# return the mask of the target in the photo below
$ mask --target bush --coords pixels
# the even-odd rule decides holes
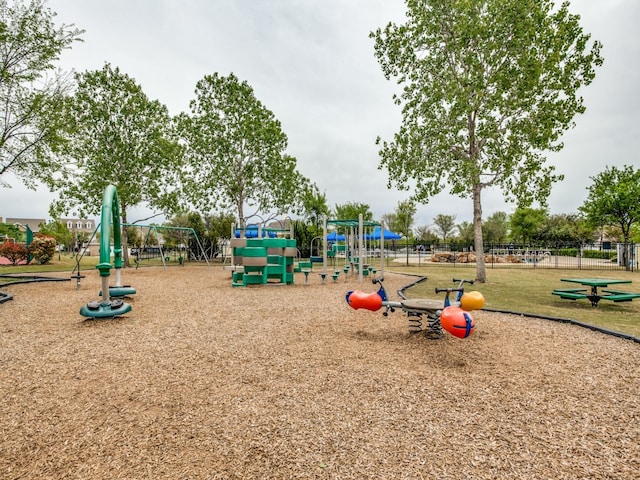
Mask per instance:
[[[7,242],[3,242],[5,243],[0,244],[0,257],[4,257],[8,259],[14,266],[23,261],[27,259],[28,253],[27,248],[22,244],[18,244]]]
[[[583,250],[583,257],[586,258],[603,259],[610,260],[617,257],[617,251],[610,251],[588,250]]]
[[[561,248],[563,249],[558,249],[557,254],[558,256],[562,256],[575,257],[578,255],[578,249],[576,248]]]
[[[36,234],[32,242],[29,246],[29,252],[38,264],[43,265],[50,261],[55,253],[56,244],[56,240],[52,237],[39,234]]]

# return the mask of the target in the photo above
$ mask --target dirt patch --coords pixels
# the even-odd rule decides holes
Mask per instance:
[[[408,333],[408,319],[399,311],[384,318],[380,312],[354,311],[345,304],[344,294],[351,289],[374,290],[372,284],[341,279],[324,284],[312,273],[306,286],[302,273],[291,286],[231,287],[230,274],[217,267],[191,266],[126,270],[122,281],[136,288],[130,314],[115,320],[83,320],[78,309],[97,296],[101,286],[97,272],[88,272],[78,291],[74,282],[30,284],[2,287],[16,298],[0,305],[0,478],[216,479],[221,478],[472,478],[637,479],[640,475],[640,423],[640,348],[637,344],[574,326],[495,313],[475,312],[477,331],[464,341],[447,335],[436,341]],[[415,279],[387,273],[387,289],[391,293]]]

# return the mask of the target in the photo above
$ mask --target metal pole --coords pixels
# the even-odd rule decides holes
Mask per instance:
[[[363,255],[364,251],[363,246],[363,216],[360,212],[358,219],[358,279],[359,283],[363,283],[363,259],[364,261]]]

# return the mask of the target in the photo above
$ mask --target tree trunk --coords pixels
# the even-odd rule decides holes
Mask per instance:
[[[236,204],[238,215],[238,217],[239,227],[243,233],[246,226],[245,224],[243,203],[240,199]]]
[[[476,280],[482,283],[486,283],[486,273],[483,238],[482,227],[481,186],[478,182],[473,187],[473,214],[474,236],[474,242],[476,258]]]

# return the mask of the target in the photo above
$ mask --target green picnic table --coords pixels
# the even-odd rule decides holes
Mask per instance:
[[[628,280],[597,278],[563,278],[562,282],[576,283],[589,288],[554,289],[552,294],[557,295],[561,298],[573,300],[582,299],[588,299],[591,303],[592,307],[596,307],[601,299],[617,302],[622,302],[631,301],[635,298],[640,298],[640,293],[633,293],[616,290],[606,289],[609,285],[624,284],[629,284],[633,281]],[[597,288],[601,288],[600,293]]]

